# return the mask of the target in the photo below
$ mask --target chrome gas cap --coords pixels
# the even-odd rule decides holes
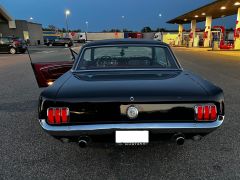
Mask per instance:
[[[138,109],[136,107],[132,106],[131,106],[129,107],[128,107],[127,111],[127,115],[130,119],[134,119],[137,118],[138,114]]]

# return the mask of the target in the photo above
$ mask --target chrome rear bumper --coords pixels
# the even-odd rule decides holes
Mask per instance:
[[[53,136],[72,136],[91,135],[95,135],[110,134],[116,131],[117,130],[148,130],[152,132],[153,133],[184,133],[184,134],[191,133],[197,134],[204,133],[209,133],[213,131],[222,125],[224,119],[223,115],[220,121],[220,118],[213,122],[195,123],[134,123],[136,124],[131,123],[127,124],[128,123],[118,124],[99,124],[83,125],[79,125],[57,126],[48,125],[45,119],[41,119],[39,120],[40,124],[44,130]]]

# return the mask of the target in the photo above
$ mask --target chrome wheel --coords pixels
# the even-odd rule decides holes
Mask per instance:
[[[15,48],[11,48],[10,50],[10,54],[16,54],[16,49]]]

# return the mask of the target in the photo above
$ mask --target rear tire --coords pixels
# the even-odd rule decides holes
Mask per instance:
[[[16,49],[12,47],[11,49],[10,47],[9,53],[12,54],[16,54],[17,53]]]

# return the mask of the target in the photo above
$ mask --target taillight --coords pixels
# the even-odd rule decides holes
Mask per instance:
[[[15,46],[17,46],[21,44],[20,41],[16,40],[13,41],[13,42]]]
[[[69,118],[68,119],[69,115],[69,109],[67,108],[62,108],[61,113],[62,123],[67,123]]]
[[[217,118],[217,109],[215,105],[197,105],[199,106],[195,106],[195,116],[197,121],[215,121]]]
[[[68,123],[69,119],[69,109],[65,107],[53,108],[52,107],[47,109],[47,119],[49,124],[61,124]]]

